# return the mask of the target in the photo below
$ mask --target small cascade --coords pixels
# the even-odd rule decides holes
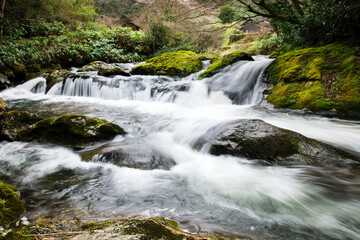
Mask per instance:
[[[49,92],[49,94],[58,95],[90,97],[112,100],[130,100],[147,101],[170,102],[191,102],[193,101],[198,102],[207,101],[212,99],[216,101],[216,96],[220,96],[219,101],[229,103],[223,98],[230,98],[234,103],[241,104],[254,104],[259,92],[259,88],[262,82],[261,73],[272,60],[267,59],[262,59],[252,62],[242,62],[232,65],[210,79],[198,80],[199,73],[192,74],[184,78],[180,79],[176,77],[164,76],[133,76],[127,77],[123,76],[105,77],[92,74],[86,75],[82,74],[69,77],[64,82],[56,84]],[[225,94],[227,97],[220,97]],[[205,65],[209,65],[206,61]],[[204,99],[199,101],[199,98]]]
[[[230,66],[222,70],[221,73],[214,76],[210,78],[206,81],[211,91],[222,91],[226,93],[233,102],[240,105],[251,104],[255,104],[258,96],[262,89],[261,87],[262,81],[262,73],[266,67],[272,60],[265,58],[258,58],[257,61],[251,62],[239,62]]]

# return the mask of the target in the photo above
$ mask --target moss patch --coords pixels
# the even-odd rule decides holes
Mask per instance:
[[[16,220],[25,210],[25,209],[17,193],[17,189],[0,181],[0,226],[5,226]]]
[[[24,140],[31,140],[31,139],[50,142],[75,148],[81,148],[96,141],[105,140],[112,138],[117,135],[127,133],[122,128],[115,124],[110,123],[105,120],[78,115],[67,114],[56,118],[44,119],[32,125],[24,135]]]
[[[323,47],[302,49],[289,52],[278,57],[269,66],[265,71],[269,81],[275,85],[273,89],[269,91],[268,101],[278,107],[285,107],[301,109],[306,108],[313,110],[338,110],[348,112],[360,112],[360,58],[359,49],[352,47],[339,44],[331,44]]]
[[[139,65],[132,69],[132,74],[151,75],[166,75],[184,77],[192,73],[199,71],[202,67],[202,63],[197,54],[193,52],[189,51],[176,51],[178,52],[167,53],[160,55],[149,60],[145,63]]]
[[[239,51],[238,51],[223,56],[214,61],[208,68],[208,69],[199,75],[200,80],[201,79],[203,78],[212,76],[220,72],[220,70],[227,66],[236,62],[245,60],[250,61],[254,61],[254,60],[250,55],[245,52]]]

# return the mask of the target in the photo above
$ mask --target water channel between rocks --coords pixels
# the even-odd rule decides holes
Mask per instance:
[[[96,145],[80,151],[76,151],[50,144],[7,142],[0,142],[0,178],[5,179],[21,190],[27,201],[27,214],[30,218],[36,215],[45,217],[57,215],[68,209],[79,209],[95,216],[125,215],[160,216],[179,221],[183,229],[193,232],[203,231],[238,236],[248,235],[255,239],[360,239],[360,176],[358,170],[336,167],[320,167],[300,165],[280,166],[269,164],[260,164],[256,161],[227,155],[215,156],[209,154],[205,145],[217,128],[241,119],[260,119],[273,125],[300,133],[308,137],[360,154],[360,122],[355,120],[345,120],[308,114],[302,111],[290,111],[273,109],[262,101],[262,92],[266,86],[262,82],[262,71],[272,61],[258,56],[255,62],[240,62],[228,67],[212,78],[198,80],[198,72],[182,79],[163,76],[122,76],[106,77],[98,76],[95,72],[83,73],[55,86],[45,95],[45,79],[37,78],[17,87],[0,92],[0,96],[9,104],[10,109],[29,111],[45,117],[51,117],[72,113],[102,118],[122,126],[129,134]],[[81,161],[83,156],[94,156],[91,161]],[[123,67],[131,68],[135,64],[124,64]]]

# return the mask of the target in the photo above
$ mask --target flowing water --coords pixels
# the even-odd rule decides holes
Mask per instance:
[[[360,182],[359,171],[351,169],[304,166],[263,166],[244,158],[210,155],[206,148],[194,149],[195,143],[217,130],[216,126],[224,126],[236,119],[261,119],[271,124],[298,132],[309,137],[356,152],[360,152],[360,122],[355,120],[344,120],[307,114],[301,111],[282,111],[273,109],[262,101],[262,72],[271,60],[259,57],[255,62],[241,62],[228,67],[212,78],[197,80],[198,73],[182,78],[160,76],[102,77],[93,72],[80,74],[54,86],[48,94],[44,93],[45,79],[37,78],[15,88],[6,90],[0,94],[9,104],[10,108],[30,111],[45,117],[50,117],[73,113],[106,119],[125,128],[128,134],[78,152],[50,144],[7,142],[0,143],[0,178],[6,180],[20,189],[27,202],[27,216],[50,216],[60,214],[63,209],[79,209],[95,216],[125,215],[158,216],[166,217],[179,221],[182,227],[191,232],[203,231],[238,236],[249,236],[255,239],[360,239]],[[148,170],[122,166],[117,163],[117,150],[137,164],[149,166]],[[91,162],[81,161],[81,155],[102,149],[112,150],[112,154],[96,155]],[[132,68],[135,64],[128,64],[124,67]]]

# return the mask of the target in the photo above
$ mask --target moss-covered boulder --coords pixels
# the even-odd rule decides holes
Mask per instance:
[[[0,123],[1,127],[0,140],[14,141],[21,140],[24,132],[28,131],[30,125],[31,125],[41,120],[42,118],[38,115],[27,112],[19,111],[11,111],[6,113]]]
[[[11,69],[15,77],[15,82],[18,83],[22,83],[25,79],[26,81],[27,74],[27,70],[25,65],[21,64],[16,64],[12,66]]]
[[[70,71],[63,69],[61,70],[57,70],[50,73],[46,78],[47,87],[46,88],[46,92],[47,92],[56,84],[64,80],[72,74]]]
[[[355,48],[339,44],[331,44],[326,46],[315,48],[310,48],[292,51],[277,57],[268,67],[265,72],[269,82],[275,85],[274,88],[266,92],[269,95],[266,99],[277,107],[282,107],[298,109],[307,108],[311,110],[338,110],[346,112],[360,112],[360,52]]]
[[[0,119],[1,119],[7,110],[8,106],[2,98],[0,96]]]
[[[225,127],[212,139],[207,140],[211,142],[210,153],[216,155],[223,155],[225,154],[244,157],[251,159],[258,159],[283,164],[296,163],[294,164],[330,165],[360,167],[360,157],[357,153],[348,152],[306,137],[298,133],[283,129],[266,123],[261,120],[241,120],[230,123]]]
[[[9,224],[17,220],[21,214],[25,211],[25,209],[19,197],[17,189],[0,181],[0,226],[4,227]]]
[[[113,67],[115,68],[105,68],[101,69],[98,71],[98,75],[103,76],[107,76],[105,77],[110,76],[118,75],[125,76],[130,76],[130,73],[127,72],[123,69],[118,67]]]
[[[254,61],[254,59],[250,55],[245,52],[240,51],[236,51],[225,55],[221,57],[216,60],[202,73],[199,76],[200,79],[207,77],[210,77],[218,73],[224,68],[227,66],[239,61]]]
[[[30,73],[36,73],[41,72],[42,68],[41,70],[41,65],[39,64],[30,64],[26,66],[27,71]]]
[[[46,119],[41,120],[30,126],[28,130],[23,132],[21,138],[24,141],[29,141],[34,140],[54,143],[77,149],[79,149],[98,141],[111,139],[117,135],[126,133],[122,128],[117,125],[104,120],[85,116],[68,114],[59,117]]]
[[[160,55],[149,60],[146,63],[140,64],[132,69],[131,73],[141,75],[165,75],[183,77],[200,70],[202,66],[202,62],[197,54],[193,52],[189,51],[176,51],[178,52],[167,53]]]

